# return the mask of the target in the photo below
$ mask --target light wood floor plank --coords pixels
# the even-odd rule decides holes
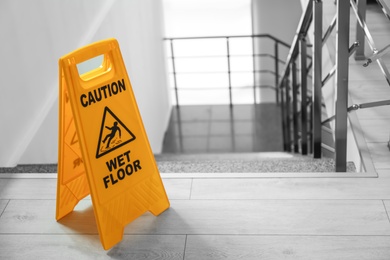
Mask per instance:
[[[364,81],[371,80],[376,81],[374,80],[382,79],[386,82],[385,77],[384,77],[376,63],[372,63],[368,66],[363,68],[363,64],[367,61],[355,61],[352,59],[350,59],[349,66],[349,80],[354,81]]]
[[[9,200],[4,200],[0,199],[0,216],[1,216],[6,207],[9,202]]]
[[[390,223],[390,200],[384,200],[383,202],[388,216],[389,221]]]
[[[44,260],[61,259],[130,259],[138,260],[141,259],[156,259],[179,260],[183,259],[183,255],[185,242],[185,236],[181,235],[151,236],[136,235],[132,236],[125,235],[121,242],[106,252],[102,247],[98,235],[0,235],[0,259],[16,259],[21,260],[40,259]]]
[[[40,234],[70,234],[74,233],[89,234],[98,234],[92,206],[91,200],[82,200],[76,207],[75,211],[66,216],[59,222],[55,221],[56,200],[11,200],[0,218],[0,233],[27,234],[35,233]]]
[[[385,120],[365,119],[361,119],[360,122],[367,144],[368,143],[378,142],[385,143],[389,141],[390,131],[390,120]]]
[[[142,216],[126,227],[125,233],[130,234],[287,234],[320,235],[390,235],[390,226],[385,209],[381,200],[274,200],[192,200],[188,201],[173,201],[170,209],[158,217],[148,214]]]
[[[369,143],[367,144],[373,160],[374,165],[376,169],[390,169],[390,154],[389,149],[387,146],[387,142],[382,142],[384,143]]]
[[[381,179],[375,178],[271,178],[268,179],[194,179],[193,184],[192,199],[390,199],[390,178]]]
[[[0,199],[56,199],[56,193],[57,179],[0,179]]]
[[[56,199],[57,179],[42,179],[26,178],[22,179],[18,178],[12,179],[4,179],[0,178],[0,199]],[[191,184],[191,179],[163,179],[164,186],[166,190],[167,194],[170,199],[188,199],[190,194]]]
[[[229,200],[172,200],[170,209],[156,217],[148,212],[128,225],[125,229],[125,234],[284,234],[329,235],[390,235],[390,225],[382,200]],[[0,218],[0,234],[97,234],[97,229],[90,200],[84,200],[79,203],[76,210],[58,223],[54,219],[55,200],[11,200]]]
[[[190,179],[163,179],[164,186],[167,193],[169,199],[189,199],[190,197],[191,192],[192,180]]]
[[[385,178],[390,178],[390,168],[388,169],[378,169],[378,172],[377,170],[380,180],[383,180]]]
[[[390,259],[390,236],[225,236],[221,235],[217,236],[208,236],[202,235],[194,236],[190,235],[187,239],[187,243],[185,255],[185,260],[195,260],[199,259],[206,260],[228,259],[235,260],[241,259],[250,260],[265,260],[270,259],[277,260],[281,259],[310,260],[314,259],[321,260],[338,259],[336,260],[348,259],[371,260],[386,260]]]

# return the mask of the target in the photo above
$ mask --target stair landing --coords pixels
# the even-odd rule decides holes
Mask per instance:
[[[235,105],[231,106],[227,105],[206,105],[173,107],[172,113],[167,131],[165,135],[163,146],[163,153],[223,153],[274,152],[279,151],[283,151],[283,147],[281,119],[281,113],[280,108],[274,103],[262,103],[264,104]]]

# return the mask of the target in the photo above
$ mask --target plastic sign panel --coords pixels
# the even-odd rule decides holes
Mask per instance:
[[[108,39],[87,46],[59,58],[59,150],[56,217],[57,221],[72,211],[79,201],[90,194],[100,237],[104,249],[108,249],[122,240],[125,225],[148,211],[155,215],[159,215],[170,206],[156,163],[153,156],[125,67],[123,61],[118,43],[115,39]],[[80,75],[77,65],[98,56],[103,56],[103,61],[100,66]]]

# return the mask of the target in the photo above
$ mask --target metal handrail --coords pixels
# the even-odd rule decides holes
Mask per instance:
[[[346,1],[337,1],[337,12],[323,35],[322,30],[322,17],[323,13],[321,0],[309,0],[301,18],[279,85],[282,103],[282,116],[283,120],[285,149],[290,152],[293,145],[295,152],[299,151],[303,154],[312,149],[314,158],[321,158],[321,148],[335,152],[336,171],[346,171],[346,162],[347,114],[353,110],[390,105],[390,100],[377,101],[354,105],[347,107],[348,101],[348,59],[354,52],[356,60],[364,54],[364,40],[361,35],[365,37],[373,52],[364,65],[368,66],[371,62],[377,62],[385,78],[390,86],[390,73],[381,58],[390,52],[390,44],[378,51],[365,21],[365,0],[360,0],[357,5],[354,0]],[[335,106],[336,114],[321,122],[321,103],[322,99],[321,88],[336,74],[336,91],[337,98]],[[322,77],[322,48],[335,28],[337,33],[336,42],[336,64],[323,79]],[[325,125],[332,120],[336,120],[334,129],[335,143],[335,148],[322,143],[321,135]],[[352,46],[348,46],[349,42],[349,32],[350,6],[352,7],[358,22],[358,27],[357,40]],[[308,67],[306,63],[307,55],[307,39],[308,29],[312,24],[314,28],[313,61]],[[312,81],[311,102],[307,102],[308,91],[306,87],[308,75],[312,71]],[[390,9],[384,4],[383,0],[377,0],[386,16],[390,20]],[[296,79],[297,73],[296,62],[300,60],[301,67],[300,80]],[[292,117],[294,125],[291,130],[289,121]],[[300,148],[295,147],[297,143],[301,144]],[[293,114],[289,114],[292,106]],[[300,105],[300,110],[295,109]],[[330,130],[327,126],[325,130]],[[308,136],[313,137],[308,140]],[[296,139],[300,138],[300,142]]]
[[[174,93],[175,91],[176,106],[180,106],[179,90],[184,90],[178,86],[177,77],[178,74],[201,74],[222,73],[227,74],[228,80],[228,86],[230,105],[233,105],[232,96],[232,90],[231,73],[253,73],[253,86],[244,86],[239,88],[248,88],[252,87],[254,90],[254,101],[256,104],[256,89],[267,88],[275,89],[276,100],[277,104],[279,102],[278,97],[278,90],[277,86],[280,78],[279,71],[279,64],[285,64],[285,62],[279,58],[279,46],[290,48],[290,45],[279,39],[269,34],[256,34],[254,35],[240,35],[218,36],[183,37],[168,38],[164,38],[165,41],[169,42],[171,55],[167,57],[171,60],[172,66],[173,84]],[[202,40],[204,39],[225,39],[226,43],[226,55],[208,55],[196,56],[192,55],[180,56],[176,56],[175,53],[174,43],[177,41],[185,41]],[[196,71],[178,72],[176,62],[178,59],[209,58],[221,58],[226,56],[227,70],[217,71]],[[273,53],[255,53],[255,49],[252,49],[252,53],[248,54],[230,54],[230,39],[236,39],[239,38],[252,38],[252,46],[254,43],[254,39],[263,38],[273,41],[274,45]],[[231,71],[231,57],[253,57],[253,70]],[[264,74],[265,73],[274,75],[275,79],[275,86],[256,84],[256,73]],[[274,70],[268,69],[256,69],[256,59],[263,58],[273,58],[275,64],[274,66]],[[190,88],[186,87],[185,90],[193,90],[195,88]]]
[[[215,39],[234,38],[250,38],[254,37],[259,38],[268,38],[278,43],[279,44],[283,45],[288,48],[290,48],[290,45],[283,41],[277,38],[272,35],[268,34],[256,34],[252,35],[237,35],[217,36],[206,36],[186,37],[167,37],[162,40],[186,40],[205,39]]]
[[[293,59],[295,59],[298,54],[298,51],[300,38],[305,37],[312,20],[312,1],[309,0],[304,13],[301,17],[300,21],[298,25],[298,31],[295,36],[291,45],[290,51],[286,61],[286,65],[284,71],[282,75],[282,79],[286,77],[289,71],[288,67],[291,63]],[[279,86],[279,88],[283,88],[283,83],[281,82]]]

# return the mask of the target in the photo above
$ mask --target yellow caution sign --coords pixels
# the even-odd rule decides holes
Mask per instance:
[[[113,39],[108,39],[86,46],[60,58],[59,63],[59,150],[56,219],[59,220],[72,211],[79,201],[90,193],[101,241],[105,250],[110,248],[122,240],[125,225],[148,211],[155,215],[159,215],[170,206],[156,163],[147,138],[117,41]],[[101,66],[79,76],[77,65],[100,55],[104,57]]]

